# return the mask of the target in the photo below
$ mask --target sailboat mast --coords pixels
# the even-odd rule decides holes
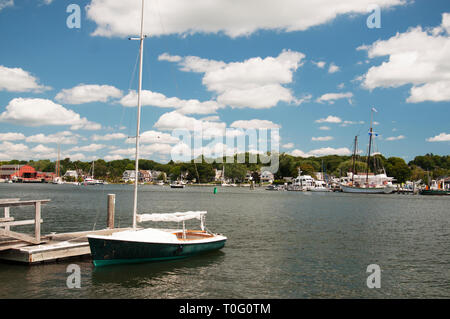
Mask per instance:
[[[366,182],[368,185],[368,176],[369,170],[370,158],[372,142],[373,128],[372,129],[373,117],[373,108],[371,111],[371,122],[369,134],[369,142],[368,155],[367,160],[366,177]]]
[[[354,182],[354,176],[356,173],[356,162],[357,144],[357,136],[355,136],[354,147],[354,152],[352,158],[352,186]]]
[[[137,203],[138,184],[139,174],[139,149],[140,127],[141,105],[142,78],[143,51],[144,38],[143,31],[144,9],[144,0],[142,0],[141,23],[140,38],[139,36],[140,46],[140,61],[139,74],[138,97],[137,124],[136,135],[136,144],[135,167],[135,174],[134,193],[133,216],[133,229],[137,228],[136,227]]]

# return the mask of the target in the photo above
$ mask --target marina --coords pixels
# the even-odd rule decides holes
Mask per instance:
[[[449,297],[447,281],[450,258],[448,251],[448,196],[411,196],[399,195],[304,192],[270,192],[261,187],[224,187],[215,195],[210,187],[186,187],[182,192],[158,185],[142,185],[139,191],[139,205],[144,213],[168,213],[184,209],[192,211],[208,210],[207,228],[218,229],[229,237],[227,245],[220,250],[185,259],[162,262],[94,267],[91,256],[29,266],[0,262],[1,298],[296,298],[353,298],[389,298]],[[96,187],[44,184],[0,184],[0,193],[7,198],[19,197],[23,200],[42,198],[52,199],[42,208],[42,234],[74,233],[107,228],[107,194],[116,194],[115,226],[122,229],[131,227],[132,185],[100,185]],[[383,270],[383,285],[381,290],[367,289],[365,284],[367,264],[378,263]],[[71,264],[80,265],[82,278],[81,288],[76,291],[66,288],[66,268]],[[11,209],[11,215],[18,218],[29,218],[32,208]],[[34,225],[17,226],[17,231],[33,233]],[[176,222],[167,224],[167,228],[178,229]],[[185,226],[190,230],[196,223]],[[150,226],[154,222],[144,222]]]
[[[167,316],[182,315],[232,317],[245,314],[255,317],[287,313],[283,300],[290,298],[297,314],[303,311],[296,299],[450,299],[450,133],[448,129],[450,94],[450,16],[448,0],[434,0],[432,7],[426,0],[322,1],[314,5],[304,0],[228,1],[87,0],[81,4],[50,0],[28,1],[0,0],[0,32],[3,46],[0,55],[0,299],[181,299],[180,308],[160,301],[148,304],[152,316],[159,304]]]

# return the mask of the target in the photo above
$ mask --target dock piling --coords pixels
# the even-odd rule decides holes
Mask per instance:
[[[115,206],[115,194],[108,194],[107,207],[107,228],[110,229],[114,229],[114,224]]]

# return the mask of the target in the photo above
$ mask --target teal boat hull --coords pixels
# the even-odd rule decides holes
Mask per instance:
[[[202,253],[223,248],[227,239],[202,243],[191,243],[175,244],[153,243],[139,242],[98,238],[88,238],[92,256],[93,264],[98,267],[116,264],[137,263],[172,260],[184,258],[196,255]]]
[[[450,191],[442,190],[421,190],[420,193],[422,195],[450,195]]]

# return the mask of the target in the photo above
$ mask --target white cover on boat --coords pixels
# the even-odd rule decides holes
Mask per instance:
[[[201,220],[202,216],[203,216],[208,212],[204,211],[190,211],[186,212],[181,212],[162,214],[141,214],[137,215],[137,219],[136,217],[137,222],[152,221],[158,222],[162,221],[167,222],[179,222],[192,219],[196,219]]]

